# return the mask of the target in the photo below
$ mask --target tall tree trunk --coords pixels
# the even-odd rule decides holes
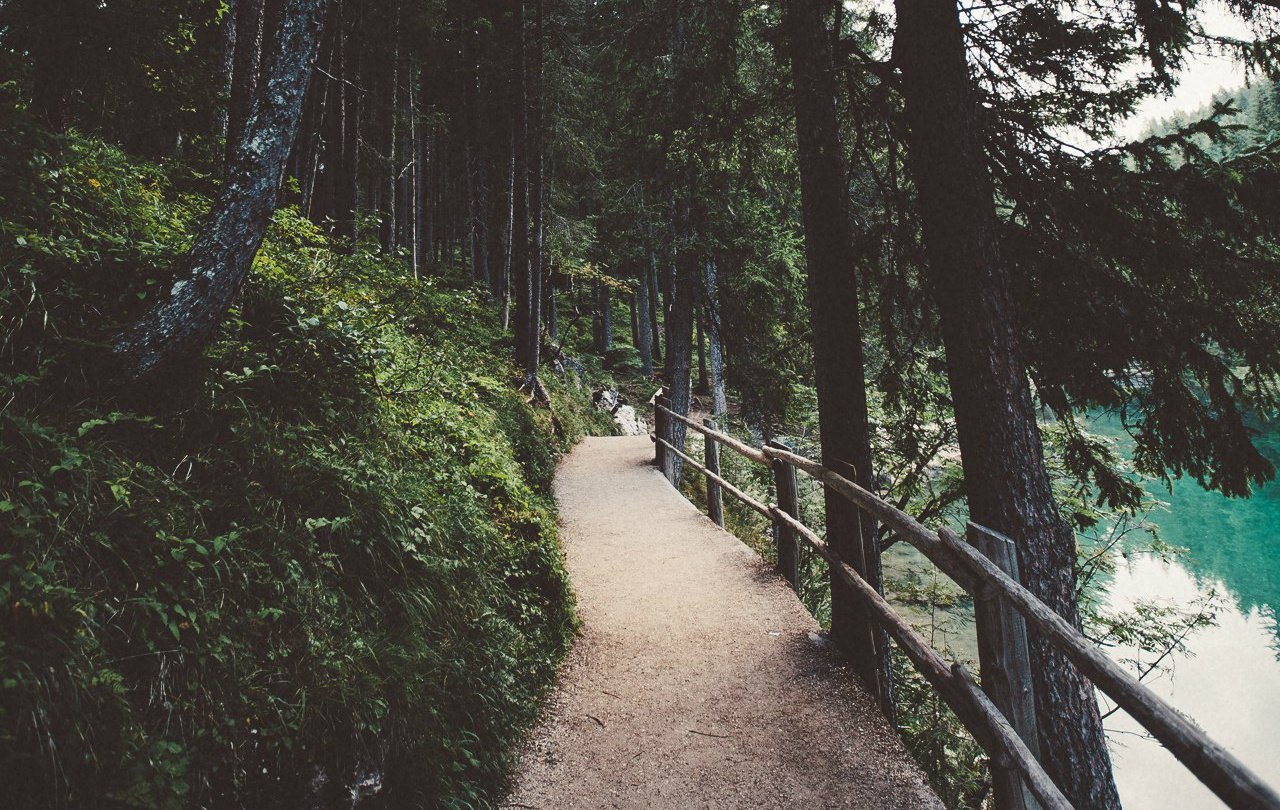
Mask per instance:
[[[435,195],[435,187],[440,169],[439,164],[439,137],[434,131],[426,139],[424,164],[423,193],[425,198],[423,239],[424,247],[433,262],[439,261],[437,246],[438,233],[437,216],[438,202]]]
[[[411,266],[415,279],[419,278],[421,273],[421,258],[420,254],[421,192],[422,153],[421,144],[421,124],[418,106],[421,102],[418,94],[420,83],[420,69],[416,68],[411,73],[408,92],[409,96],[408,113],[410,128],[408,144],[408,152],[411,168],[405,200],[405,204],[408,209],[406,220],[407,235],[411,254]]]
[[[515,339],[517,363],[527,372],[529,353],[528,337],[530,316],[532,311],[529,251],[528,184],[528,102],[524,0],[513,0],[513,103],[512,154],[513,158],[512,179],[511,241],[512,280],[515,296],[515,321],[513,329]]]
[[[1037,596],[1075,626],[1079,626],[1074,575],[1075,537],[1054,503],[1025,366],[1021,357],[1007,270],[1000,253],[993,191],[982,145],[976,91],[970,74],[955,0],[898,0],[894,57],[902,71],[912,173],[917,188],[932,292],[939,311],[971,519],[1010,536],[1016,543],[1023,582]],[[1030,628],[1040,747],[1047,770],[1075,806],[1104,810],[1119,807],[1107,746],[1092,685],[1047,639]]]
[[[481,150],[479,143],[480,129],[479,71],[475,25],[468,21],[462,34],[464,69],[462,101],[465,182],[467,193],[468,237],[472,280],[479,284],[489,285],[488,246],[486,231],[485,202]]]
[[[795,2],[787,4],[785,21],[791,53],[809,292],[814,336],[814,357],[823,463],[873,491],[869,421],[864,376],[864,354],[859,313],[858,281],[850,261],[854,249],[848,214],[848,198],[835,103],[836,89],[829,23],[835,4],[828,2]],[[890,719],[895,715],[887,636],[840,579],[832,577],[832,636]],[[880,557],[874,521],[829,487],[825,491],[828,540],[833,550],[877,590],[882,590]]]
[[[641,367],[640,372],[645,378],[653,375],[652,333],[650,321],[651,317],[650,287],[648,270],[642,266],[639,276],[635,294],[637,328],[636,343]]]
[[[231,90],[229,103],[225,161],[229,171],[233,164],[245,125],[257,94],[262,60],[266,0],[238,0],[236,7],[236,27]]]
[[[399,35],[401,7],[397,2],[392,38],[390,74],[387,80],[385,104],[387,129],[385,145],[387,165],[383,167],[385,184],[382,190],[383,202],[381,213],[381,241],[384,251],[394,252],[397,246],[397,199],[399,167],[398,162],[400,51]]]
[[[224,7],[219,23],[221,31],[222,46],[220,71],[222,84],[221,94],[215,115],[215,133],[224,139],[224,143],[229,142],[230,112],[234,78],[238,20],[238,7],[240,0],[224,0]]]
[[[535,43],[532,72],[532,95],[530,128],[533,152],[530,168],[529,191],[531,202],[531,234],[533,242],[530,263],[530,311],[528,316],[526,370],[527,379],[531,381],[537,377],[540,361],[541,338],[543,269],[544,152],[545,148],[545,102],[543,84],[543,66],[545,41],[543,0],[535,0]]]
[[[596,293],[595,312],[598,329],[595,350],[602,357],[612,349],[613,340],[612,333],[612,304],[610,287],[600,280],[596,284]]]
[[[559,341],[557,298],[557,289],[555,284],[554,265],[550,265],[548,269],[547,277],[545,281],[545,296],[544,309],[549,339],[553,342]]]
[[[516,183],[514,146],[515,140],[510,130],[507,139],[509,145],[508,160],[506,171],[505,219],[503,229],[505,236],[504,263],[500,286],[501,325],[504,330],[508,329],[510,324],[512,269],[513,268],[515,192]]]
[[[703,308],[704,318],[704,326],[708,347],[708,355],[713,416],[727,413],[727,398],[723,370],[723,346],[720,327],[720,312],[717,285],[717,269],[714,260],[706,263],[704,281],[705,299]]]
[[[633,294],[628,297],[628,304],[629,320],[631,331],[632,345],[638,347],[639,341],[639,322],[637,314],[638,310],[637,296]]]
[[[361,76],[359,57],[348,44],[358,33],[360,21],[359,4],[341,0],[345,26],[339,37],[341,75],[343,79],[340,86],[342,126],[340,157],[337,170],[335,204],[336,235],[353,246],[358,237],[359,174],[361,98],[361,93],[356,86]]]
[[[661,281],[662,327],[663,331],[662,342],[665,349],[663,374],[668,383],[672,382],[674,370],[672,366],[673,336],[673,307],[675,300],[675,280],[677,276],[674,258],[672,261],[664,263],[661,273]],[[692,320],[690,320],[690,330],[692,330]]]
[[[414,113],[415,126],[413,143],[414,155],[414,185],[413,189],[414,203],[414,260],[415,276],[420,275],[420,269],[425,263],[429,249],[430,237],[426,227],[427,217],[426,207],[427,197],[427,157],[425,119],[417,109]],[[422,97],[422,72],[417,79],[419,104],[423,104]]]
[[[662,328],[659,322],[659,312],[662,306],[658,288],[658,268],[656,251],[651,247],[649,255],[649,265],[645,279],[649,292],[649,315],[651,334],[651,350],[654,362],[661,362],[663,354],[661,342],[663,334]]]
[[[286,0],[279,27],[273,39],[272,67],[243,127],[228,176],[188,255],[185,276],[174,283],[165,299],[115,340],[114,351],[128,379],[138,379],[199,350],[222,320],[245,279],[277,205],[282,173],[296,136],[303,98],[312,72],[326,0]]]
[[[672,412],[688,416],[692,400],[691,382],[693,343],[694,311],[700,285],[697,275],[697,259],[691,256],[681,256],[677,267],[673,273],[672,293],[668,313],[669,317],[667,350],[669,393]],[[686,431],[684,423],[673,420],[671,426],[672,444],[679,449],[684,450]],[[674,461],[675,483],[679,483],[683,461],[677,456]]]
[[[697,350],[698,366],[698,376],[696,388],[698,394],[708,394],[710,390],[710,384],[707,366],[707,353],[704,312],[701,304],[695,304],[695,341]]]

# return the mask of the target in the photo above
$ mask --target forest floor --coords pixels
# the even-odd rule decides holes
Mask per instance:
[[[871,701],[825,647],[817,625],[787,585],[738,539],[718,528],[672,488],[652,465],[652,445],[648,437],[587,438],[562,464],[555,481],[569,571],[584,627],[563,667],[544,720],[524,745],[513,793],[503,807],[548,810],[563,808],[942,808],[921,773]]]

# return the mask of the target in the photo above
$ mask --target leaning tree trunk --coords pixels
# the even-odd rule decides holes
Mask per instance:
[[[933,295],[939,311],[971,519],[1010,536],[1016,542],[1023,584],[1068,621],[1079,627],[1074,574],[1075,546],[1073,531],[1060,516],[1052,494],[1025,366],[1020,352],[1006,266],[1000,254],[993,189],[981,141],[978,102],[966,60],[964,40],[955,0],[897,0],[898,25],[893,54],[902,71],[912,173],[919,195],[923,234]],[[1028,628],[1032,647],[1035,700],[1044,765],[1074,806],[1103,810],[1120,807],[1093,686],[1044,636]]]
[[[874,491],[857,278],[850,261],[853,243],[848,214],[848,198],[835,103],[836,88],[828,20],[833,6],[826,2],[792,2],[787,5],[786,20],[795,88],[796,122],[809,293],[814,336],[814,356],[823,464],[851,477],[866,489]],[[856,595],[836,577],[832,577],[832,636],[891,719],[894,711],[887,636],[861,607]],[[836,491],[825,488],[827,533],[832,549],[878,591],[882,589],[880,557],[875,522]]]
[[[119,336],[113,348],[128,378],[135,379],[150,374],[175,360],[200,350],[225,315],[244,281],[276,207],[283,170],[297,132],[302,102],[316,54],[326,0],[286,0],[270,63],[272,68],[246,120],[225,182],[188,255],[186,272],[171,287],[168,295],[140,321]]]

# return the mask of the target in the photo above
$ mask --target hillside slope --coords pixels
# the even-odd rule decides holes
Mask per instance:
[[[166,287],[208,202],[180,169],[142,164],[97,140],[16,129],[5,133],[0,229],[0,586],[0,758],[8,807],[247,807],[333,805],[359,781],[395,806],[483,807],[504,777],[508,745],[531,714],[572,634],[572,609],[556,538],[550,480],[557,454],[588,428],[587,397],[575,377],[550,382],[558,421],[513,390],[508,346],[481,294],[445,274],[415,282],[402,262],[361,249],[337,251],[317,228],[289,210],[280,211],[238,306],[204,356],[143,389],[100,378],[102,346]]]

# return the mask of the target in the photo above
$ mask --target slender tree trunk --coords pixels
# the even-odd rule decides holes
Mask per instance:
[[[236,25],[232,80],[228,114],[228,124],[226,144],[226,164],[229,170],[234,160],[243,130],[256,96],[261,67],[264,35],[265,0],[238,0],[236,7]]]
[[[649,292],[649,315],[651,334],[651,350],[654,362],[661,362],[663,354],[661,342],[663,334],[663,330],[659,321],[659,311],[662,307],[658,287],[658,268],[656,251],[651,248],[649,255],[649,265],[645,279]]]
[[[222,87],[215,120],[215,133],[229,143],[230,112],[234,78],[238,20],[238,7],[240,0],[224,0],[224,9],[219,24],[222,36],[221,71]]]
[[[425,121],[419,110],[414,110],[415,127],[413,140],[414,158],[414,248],[413,246],[415,277],[421,273],[420,269],[425,262],[430,243],[430,236],[426,228],[427,216],[426,208],[427,196],[426,192],[428,172],[425,125]],[[421,72],[418,77],[418,103],[422,105],[422,77]]]
[[[596,348],[597,354],[604,356],[613,348],[612,321],[612,298],[609,286],[603,282],[597,282],[596,310],[599,326],[599,335]]]
[[[664,268],[661,272],[662,313],[663,343],[665,349],[664,364],[664,376],[670,384],[674,370],[672,366],[673,338],[673,307],[675,299],[675,280],[677,276],[674,258],[670,263],[664,263]],[[692,319],[689,327],[692,329]]]
[[[410,129],[408,145],[409,159],[412,165],[407,192],[405,196],[408,212],[406,224],[411,255],[411,265],[415,279],[420,278],[420,221],[421,187],[420,178],[422,170],[421,129],[418,106],[420,102],[418,91],[420,83],[420,72],[415,68],[410,78],[408,114]]]
[[[515,0],[512,4],[512,35],[516,53],[512,57],[512,97],[515,114],[512,125],[511,150],[511,281],[515,291],[516,318],[511,330],[516,334],[516,361],[525,372],[529,363],[529,315],[531,311],[529,269],[529,84],[527,78],[525,52],[525,0]]]
[[[286,0],[279,28],[274,37],[272,69],[245,122],[228,176],[188,255],[186,275],[174,283],[167,296],[141,320],[116,339],[114,350],[128,378],[136,379],[155,372],[175,360],[200,350],[224,316],[247,275],[276,207],[282,174],[297,132],[303,98],[315,59],[326,0]]]
[[[669,311],[667,355],[669,374],[669,396],[672,411],[688,416],[692,400],[691,380],[693,343],[694,310],[700,284],[697,277],[696,260],[693,256],[682,256],[679,261],[680,265],[673,274],[672,294]],[[686,435],[685,424],[673,419],[672,428],[672,444],[683,451]],[[675,476],[674,483],[679,483],[683,461],[677,456],[674,463]]]
[[[1016,542],[1023,584],[1072,624],[1079,626],[1074,575],[1075,537],[1054,502],[1026,371],[1020,352],[1007,269],[1000,254],[994,196],[982,146],[977,98],[966,59],[965,45],[955,0],[898,0],[894,57],[902,71],[912,173],[918,191],[930,282],[941,322],[971,519],[1010,536]],[[1040,747],[1047,770],[1075,806],[1100,810],[1120,808],[1093,686],[1047,639],[1030,628]]]
[[[435,187],[440,169],[439,164],[439,139],[435,132],[426,138],[424,164],[423,193],[425,198],[423,239],[424,247],[433,262],[439,262],[439,253],[437,247],[438,232],[437,219],[438,202],[435,195]]]
[[[708,351],[713,416],[727,413],[727,398],[723,370],[723,346],[720,327],[720,312],[717,285],[717,269],[714,260],[706,263],[704,283],[705,292],[704,319]]]
[[[530,168],[529,191],[531,202],[531,218],[532,254],[530,262],[530,309],[527,325],[527,340],[526,373],[529,381],[536,379],[540,363],[543,271],[544,262],[543,243],[545,118],[545,102],[543,86],[543,66],[545,41],[543,0],[535,0],[535,45],[533,57],[531,118],[530,127],[533,149],[533,156]]]
[[[796,123],[809,291],[814,337],[814,357],[823,463],[874,491],[857,280],[851,261],[853,243],[848,214],[848,198],[835,103],[836,88],[829,25],[834,4],[829,2],[789,2],[785,16],[795,88]],[[888,638],[847,587],[832,576],[832,636],[891,719],[894,714]],[[825,491],[828,539],[833,550],[876,589],[882,590],[880,557],[874,521],[829,487]]]
[[[501,292],[500,301],[502,329],[507,330],[510,325],[511,290],[514,242],[515,178],[514,138],[509,130],[507,140],[509,145],[508,158],[506,169],[505,221],[503,230],[505,235],[504,264],[501,280]]]
[[[343,0],[342,5],[346,26],[339,36],[341,74],[343,81],[340,85],[342,126],[342,135],[336,182],[335,208],[336,236],[353,246],[358,237],[359,173],[361,95],[356,85],[361,76],[359,58],[348,45],[358,31],[360,16],[359,5]]]
[[[400,6],[397,2],[392,36],[393,42],[392,47],[390,71],[386,87],[386,146],[387,165],[383,168],[385,181],[383,193],[381,240],[384,251],[394,252],[397,246],[397,199],[399,167],[398,162],[398,148],[400,56],[399,32],[400,28]]]
[[[651,310],[648,270],[642,266],[639,276],[635,294],[635,311],[637,324],[636,345],[638,351],[642,376],[650,378],[653,374],[652,333],[650,324]]]
[[[528,101],[524,0],[514,0],[513,5],[513,94],[514,98],[512,216],[511,234],[512,278],[515,288],[515,323],[514,327],[517,363],[528,373],[530,348],[528,342],[530,317],[533,310],[529,250]]]
[[[553,342],[559,341],[558,321],[557,290],[555,283],[554,268],[552,264],[547,275],[545,286],[545,318],[547,325],[549,339]]]
[[[464,144],[464,164],[467,195],[468,236],[472,276],[475,282],[488,286],[490,281],[486,227],[482,150],[480,146],[480,116],[479,71],[475,25],[468,23],[462,37],[465,76],[462,96]]]
[[[639,340],[639,330],[637,313],[638,305],[635,294],[628,296],[628,302],[629,322],[631,330],[632,346],[638,346]]]
[[[697,393],[706,395],[710,392],[710,384],[707,366],[707,351],[703,307],[699,303],[695,307],[695,338],[698,362],[698,377],[696,389]]]

